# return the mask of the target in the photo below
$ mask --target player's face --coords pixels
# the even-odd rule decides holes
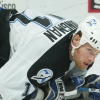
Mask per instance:
[[[91,64],[93,63],[95,59],[99,52],[100,51],[98,51],[87,43],[83,45],[79,48],[75,50],[74,55],[74,60],[76,64],[77,67],[81,69],[85,69],[86,68]]]
[[[85,69],[86,68],[91,64],[93,63],[96,57],[100,52],[100,51],[92,47],[90,44],[87,43],[81,46],[79,47],[81,48],[76,49],[74,53],[74,59],[72,60],[74,60],[77,67],[81,69]]]

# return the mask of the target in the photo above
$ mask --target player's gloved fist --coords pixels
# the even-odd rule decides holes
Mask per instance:
[[[98,75],[91,75],[87,77],[86,82],[87,80],[85,87],[89,88],[100,89],[100,76]],[[83,92],[83,98],[86,100],[100,100],[100,93],[92,92],[88,93],[90,92]]]
[[[56,79],[58,80],[51,80],[48,85],[49,85],[49,91],[47,97],[46,96],[45,100],[62,100],[64,96],[65,87],[63,81],[60,79]]]
[[[60,100],[72,98],[75,96],[73,95],[76,95],[78,91],[77,90],[78,87],[84,84],[84,80],[81,76],[77,76],[77,77],[68,78],[64,78],[60,79],[52,80],[49,82],[49,92],[46,98],[44,99],[47,100]]]
[[[78,97],[79,97],[80,93],[77,89],[77,88],[82,86],[85,82],[84,78],[81,76],[73,76],[72,78],[71,76],[72,83],[71,81],[69,82],[66,81],[65,84],[66,84],[65,89],[66,90],[65,95],[65,99],[72,99]],[[65,79],[64,78],[64,80],[65,80]]]

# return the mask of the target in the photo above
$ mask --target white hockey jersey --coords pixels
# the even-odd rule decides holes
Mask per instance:
[[[10,59],[0,70],[0,94],[2,95],[3,99],[4,100],[22,100],[26,96],[31,93],[35,90],[34,86],[32,85],[27,76],[27,73],[32,65],[34,66],[34,63],[38,60],[49,50],[69,34],[71,34],[76,31],[77,27],[77,24],[69,20],[55,16],[51,15],[41,15],[33,11],[33,10],[28,9],[26,10],[20,14],[14,15],[18,17],[12,17],[10,21],[10,29],[11,27],[10,36],[10,44],[11,46]],[[48,69],[49,64],[48,66],[44,66],[44,69],[40,67],[38,72],[37,75],[32,76],[31,79],[35,80],[38,84],[40,84],[49,80],[53,77],[54,73],[52,69]],[[44,74],[45,77],[45,79],[40,77],[41,73]],[[27,93],[26,92],[27,86],[29,86],[30,87]],[[47,73],[49,75],[45,76]],[[34,72],[32,73],[37,73],[35,72]],[[37,80],[36,78],[37,76]]]

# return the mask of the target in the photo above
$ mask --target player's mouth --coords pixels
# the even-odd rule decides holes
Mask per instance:
[[[89,64],[85,62],[83,62],[83,63],[85,67],[89,66]]]

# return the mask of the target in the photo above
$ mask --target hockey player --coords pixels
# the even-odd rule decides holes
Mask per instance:
[[[5,39],[6,40],[1,42],[0,48],[2,52],[1,55],[4,54],[3,50],[8,54],[6,54],[8,59],[5,61],[5,56],[1,56],[1,57],[4,62],[0,70],[0,91],[1,95],[3,98],[3,100],[55,100],[70,99],[75,98],[80,96],[81,92],[78,91],[78,87],[79,87],[83,86],[85,82],[84,77],[87,71],[92,65],[93,64],[96,57],[100,52],[100,39],[99,41],[100,36],[99,31],[100,33],[100,21],[96,18],[93,16],[89,16],[86,18],[78,25],[74,22],[70,20],[66,19],[54,15],[48,14],[50,15],[43,15],[39,14],[31,9],[26,9],[25,11],[21,13],[22,14],[16,12],[16,13],[11,10],[1,10],[0,12],[2,16],[4,13],[4,16],[0,18],[4,18],[6,19],[2,19],[5,23],[2,29],[0,33]],[[93,81],[86,81],[90,84],[86,87],[91,87],[91,83],[95,88],[99,88],[99,76],[95,75],[91,75],[93,76],[88,78],[92,80]],[[98,100],[100,99],[100,95],[99,92],[97,98],[95,93],[94,97],[93,97],[89,94],[87,94],[87,98],[91,98],[91,100]],[[82,98],[86,98],[86,95],[83,95]],[[7,27],[9,30],[6,31]],[[2,36],[0,39],[3,40]],[[10,52],[6,52],[7,50]],[[4,47],[2,47],[3,44]]]

